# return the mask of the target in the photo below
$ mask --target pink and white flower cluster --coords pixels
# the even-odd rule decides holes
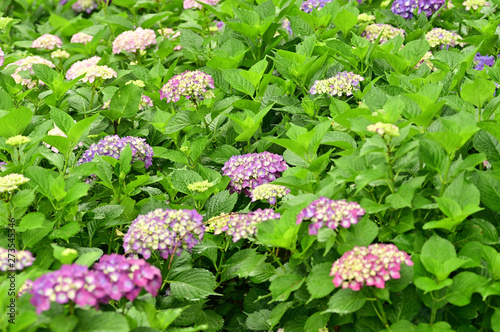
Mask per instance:
[[[140,27],[135,30],[126,31],[117,36],[113,43],[113,53],[118,54],[124,51],[127,53],[134,53],[139,50],[144,50],[150,46],[156,44],[156,36],[153,30],[149,29],[144,29]]]
[[[8,65],[6,67],[15,66],[19,66],[15,70],[11,75],[14,79],[16,83],[21,84],[29,89],[33,88],[37,85],[37,80],[33,80],[29,78],[23,78],[21,75],[22,72],[29,72],[29,74],[34,75],[33,67],[32,69],[33,64],[41,64],[46,65],[52,68],[56,67],[52,62],[43,58],[39,56],[29,56],[24,59],[22,59]],[[39,82],[40,85],[43,85],[43,82]]]
[[[72,80],[77,77],[86,74],[80,81],[92,83],[97,79],[109,79],[117,76],[117,72],[105,65],[100,66],[96,64],[102,59],[97,56],[92,57],[92,58],[75,62],[68,70],[66,74],[66,80]]]
[[[335,277],[332,281],[336,287],[342,286],[343,289],[349,288],[355,291],[359,291],[364,285],[369,286],[374,286],[378,288],[385,288],[385,282],[391,279],[400,279],[400,271],[401,262],[409,266],[413,265],[411,258],[406,252],[400,251],[394,244],[373,244],[366,247],[354,247],[354,249],[345,253],[333,264],[330,275]]]
[[[77,43],[86,44],[91,41],[92,41],[93,37],[93,36],[87,34],[82,32],[80,32],[73,35],[70,41],[72,43]]]
[[[62,40],[57,36],[49,34],[44,34],[38,38],[33,41],[31,47],[34,48],[41,50],[53,50],[54,48],[58,48],[62,47]]]
[[[204,7],[196,1],[194,0],[184,0],[183,4],[183,8],[186,9],[192,9],[190,8],[196,9],[200,9]],[[198,0],[198,1],[212,6],[216,6],[219,2],[221,0]]]

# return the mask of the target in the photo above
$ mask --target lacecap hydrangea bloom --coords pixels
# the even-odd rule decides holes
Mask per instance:
[[[486,6],[490,6],[487,0],[465,0],[462,4],[468,12],[471,9],[478,10],[478,9]]]
[[[151,146],[146,143],[144,138],[135,137],[129,136],[121,138],[117,135],[112,135],[106,137],[98,142],[97,144],[92,144],[87,151],[83,154],[82,158],[78,161],[78,165],[87,162],[91,162],[96,155],[107,156],[117,159],[119,159],[121,151],[128,145],[130,145],[132,152],[132,162],[139,161],[143,161],[145,164],[145,169],[152,165],[153,150]]]
[[[32,265],[35,260],[30,251],[17,250],[16,249],[14,253],[10,252],[10,257],[9,254],[9,250],[4,248],[0,248],[0,272],[15,271],[19,271],[24,269]],[[14,257],[11,256],[14,255]],[[14,260],[11,259],[14,258]]]
[[[353,90],[359,90],[359,82],[365,80],[362,76],[355,74],[352,72],[343,71],[328,79],[324,80],[316,80],[311,88],[309,92],[312,94],[317,94],[326,93],[333,97],[334,96],[340,96],[344,95],[349,96],[353,94]]]
[[[86,44],[91,41],[92,41],[93,38],[94,37],[85,33],[80,32],[73,35],[70,41],[72,43],[77,43]]]
[[[161,273],[159,269],[149,264],[143,259],[128,258],[122,255],[114,254],[109,255],[103,255],[100,259],[98,263],[94,264],[92,269],[97,272],[96,276],[100,286],[106,291],[106,296],[101,297],[100,302],[106,302],[110,299],[117,301],[124,297],[131,301],[137,298],[142,288],[143,288],[149,293],[156,297],[162,284],[162,280]]]
[[[51,56],[52,59],[57,58],[64,58],[66,59],[70,57],[70,54],[67,52],[63,50],[55,50],[57,51],[53,51],[50,56]]]
[[[57,36],[49,34],[44,34],[38,38],[33,41],[31,47],[34,48],[41,50],[53,50],[54,48],[58,48],[62,47],[62,40]]]
[[[50,61],[43,58],[39,56],[29,56],[24,59],[22,59],[8,65],[7,67],[13,66],[17,66],[13,74],[10,75],[14,78],[16,83],[21,84],[29,89],[36,87],[37,80],[33,80],[28,78],[22,78],[20,73],[26,71],[30,73],[28,74],[34,75],[33,67],[32,69],[33,64],[41,64],[49,66],[51,68],[55,68],[55,65]],[[40,80],[39,85],[45,85]]]
[[[98,8],[98,5],[96,1],[92,0],[77,0],[71,7],[74,12],[79,13],[85,12],[89,14],[94,10]]]
[[[336,229],[339,225],[345,228],[349,228],[353,224],[357,224],[359,218],[365,214],[365,210],[356,202],[348,202],[344,200],[335,201],[325,197],[321,197],[314,201],[301,211],[297,216],[297,224],[301,224],[302,222],[307,220],[312,222],[309,226],[309,234],[313,235],[317,234],[319,229],[325,226],[331,229]]]
[[[224,165],[222,168],[223,174],[231,178],[230,186],[230,192],[244,192],[247,196],[251,197],[251,190],[263,184],[271,182],[281,176],[281,173],[287,169],[287,165],[282,156],[265,151],[261,153],[253,153],[249,154],[232,156]]]
[[[184,0],[183,4],[183,8],[185,9],[189,9],[193,8],[194,9],[199,9],[204,8],[199,3],[193,0]],[[216,6],[219,2],[221,0],[198,0],[198,1],[212,6]]]
[[[275,205],[277,202],[277,198],[280,198],[290,193],[290,190],[284,186],[265,183],[254,188],[251,192],[252,201],[263,200],[267,200],[271,205]]]
[[[32,295],[30,301],[36,308],[37,314],[50,309],[51,302],[56,302],[62,304],[72,301],[76,304],[82,307],[88,305],[93,306],[97,308],[99,300],[107,294],[104,285],[100,285],[95,272],[89,271],[87,267],[76,264],[70,265],[63,265],[60,270],[44,274],[33,282],[30,292]]]
[[[381,136],[392,137],[396,137],[400,135],[399,130],[399,128],[395,125],[388,123],[377,122],[376,124],[372,124],[368,126],[367,125],[367,130],[371,132],[375,132]]]
[[[388,24],[371,24],[366,27],[361,36],[370,41],[371,42],[375,42],[379,35],[381,34],[380,43],[382,44],[386,42],[390,39],[392,39],[398,36],[404,36],[405,32],[403,29],[399,29],[392,26]]]
[[[461,42],[462,38],[461,36],[453,32],[448,31],[441,28],[433,28],[432,30],[426,33],[426,39],[429,43],[431,47],[438,47],[442,49],[446,46],[446,50],[450,47],[455,47],[456,45],[463,46],[466,44]]]
[[[489,56],[487,55],[483,56],[479,53],[477,53],[474,58],[474,62],[476,66],[473,68],[476,70],[483,70],[485,65],[491,67],[494,65],[495,61],[495,57],[493,56]]]
[[[67,80],[72,80],[79,76],[86,74],[87,71],[92,67],[97,66],[97,63],[102,59],[98,56],[95,56],[88,59],[75,62],[67,71],[65,76]]]
[[[113,43],[113,53],[118,54],[123,51],[127,53],[134,53],[139,50],[144,50],[150,46],[156,44],[156,36],[153,30],[149,29],[144,29],[140,27],[135,30],[126,31],[117,36]]]
[[[5,176],[1,177],[0,178],[0,193],[9,192],[9,193],[13,191],[23,184],[29,181],[30,181],[30,179],[25,177],[24,175],[15,173],[12,173]]]
[[[136,253],[141,254],[146,260],[151,256],[151,252],[157,250],[162,258],[166,259],[171,255],[175,254],[180,255],[183,250],[191,250],[195,244],[202,240],[205,230],[205,226],[202,221],[203,217],[195,210],[169,210],[157,209],[144,215],[139,215],[132,223],[128,231],[123,239],[124,241],[123,247],[126,253]]]
[[[275,212],[271,209],[259,209],[255,211],[247,213],[235,213],[223,214],[217,217],[211,218],[208,222],[210,231],[214,231],[215,236],[224,232],[229,236],[232,236],[234,244],[241,239],[245,239],[255,234],[257,230],[257,226],[261,223],[268,220],[281,218],[280,214]]]
[[[314,9],[320,10],[321,9],[328,3],[334,1],[332,0],[305,0],[301,5],[300,9],[305,12],[307,13],[311,13],[313,10]]]
[[[186,71],[181,74],[173,76],[160,90],[160,100],[167,98],[167,103],[176,102],[183,96],[188,99],[195,98],[202,100],[208,97],[212,97],[214,93],[208,94],[207,88],[215,88],[213,78],[209,75],[201,71]]]
[[[354,249],[345,253],[333,264],[330,275],[335,277],[332,281],[336,287],[342,286],[343,289],[349,288],[355,291],[359,291],[364,285],[369,286],[374,286],[378,288],[385,288],[385,282],[391,279],[400,279],[400,266],[402,262],[411,267],[414,264],[408,254],[399,250],[394,244],[373,244],[367,247],[354,247]]]
[[[7,139],[5,142],[8,145],[10,145],[15,147],[23,145],[30,142],[31,141],[30,138],[22,135],[17,135]]]

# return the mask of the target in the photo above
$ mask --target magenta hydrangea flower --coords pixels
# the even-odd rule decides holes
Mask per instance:
[[[353,90],[359,90],[359,83],[365,79],[362,76],[355,74],[352,72],[343,71],[328,79],[324,80],[316,80],[311,88],[309,92],[312,94],[318,94],[325,93],[333,97],[336,96],[340,96],[344,95],[349,96],[353,94]]]
[[[86,44],[91,41],[92,41],[93,38],[94,37],[85,33],[80,32],[73,35],[70,41],[72,43],[77,43]]]
[[[152,165],[153,150],[151,146],[146,143],[144,138],[135,137],[129,136],[121,138],[117,135],[111,135],[113,136],[108,136],[101,140],[96,144],[92,144],[87,151],[83,154],[82,158],[78,161],[78,165],[87,162],[91,162],[96,155],[107,156],[117,159],[119,159],[121,152],[126,145],[130,145],[132,152],[132,162],[139,161],[139,160],[145,162],[145,169]]]
[[[313,222],[309,226],[309,234],[313,235],[317,234],[319,229],[325,226],[331,229],[336,229],[339,225],[345,228],[349,228],[353,224],[357,224],[359,218],[365,214],[365,210],[356,202],[348,202],[344,200],[331,200],[325,197],[320,197],[305,208],[298,214],[296,223],[299,224],[306,220]]]
[[[265,151],[261,153],[254,153],[242,155],[237,155],[233,156],[226,162],[222,168],[223,174],[228,176],[232,179],[229,185],[231,193],[232,192],[244,193],[251,198],[251,190],[263,184],[271,182],[281,176],[281,173],[287,169],[287,165],[282,156]]]
[[[81,13],[85,12],[89,14],[94,10],[98,8],[98,5],[96,1],[92,0],[77,0],[71,7],[74,12],[77,13]]]
[[[93,270],[98,272],[97,277],[100,286],[106,290],[106,296],[100,299],[101,302],[106,302],[110,299],[118,301],[123,297],[125,297],[132,302],[138,296],[142,288],[156,297],[162,284],[162,279],[160,270],[141,259],[128,258],[122,255],[114,254],[102,256],[98,263],[94,264]]]
[[[195,210],[169,210],[158,209],[148,212],[146,215],[139,215],[132,223],[128,231],[124,237],[124,242],[123,246],[126,253],[132,252],[141,254],[146,260],[150,257],[152,251],[157,250],[160,252],[160,256],[166,259],[173,254],[180,255],[183,249],[191,250],[195,244],[202,240],[205,230],[205,226],[203,223],[203,217]]]
[[[209,75],[197,70],[195,71],[186,71],[181,74],[173,76],[160,90],[160,100],[167,98],[167,103],[176,102],[183,96],[188,99],[195,98],[202,100],[208,97],[212,97],[214,93],[210,94],[207,88],[215,88],[213,78]]]
[[[36,307],[37,314],[50,309],[51,302],[56,302],[62,304],[72,301],[79,306],[84,306],[89,305],[98,308],[98,301],[105,296],[106,292],[102,285],[98,281],[97,275],[94,271],[89,271],[87,267],[75,264],[70,265],[63,265],[60,270],[44,274],[33,282],[30,292],[33,295],[29,301]]]
[[[38,38],[33,41],[31,47],[34,48],[41,50],[53,50],[54,48],[58,48],[62,47],[62,40],[57,36],[49,34],[44,34]]]
[[[139,105],[139,110],[143,110],[146,106],[152,107],[153,106],[153,102],[151,98],[150,97],[145,95],[141,95],[141,99]]]
[[[149,29],[144,29],[140,27],[135,30],[126,31],[117,36],[113,43],[113,53],[118,54],[123,51],[127,53],[134,53],[139,50],[144,50],[150,46],[156,44],[156,36],[153,30]]]
[[[223,214],[217,217],[210,219],[208,223],[210,231],[214,231],[215,235],[225,232],[229,236],[233,236],[233,242],[235,243],[241,239],[245,239],[255,234],[257,230],[257,226],[261,223],[268,220],[281,218],[280,214],[275,212],[271,209],[259,209],[255,211],[247,213],[237,213]]]
[[[354,247],[354,249],[343,254],[341,258],[334,262],[331,271],[330,276],[334,276],[333,282],[336,287],[342,286],[343,289],[349,288],[355,291],[359,291],[364,285],[369,286],[374,286],[378,288],[385,288],[385,282],[391,279],[400,279],[400,264],[404,263],[409,266],[413,265],[411,258],[406,252],[400,251],[394,244],[373,244],[367,247]]]
[[[35,260],[30,251],[16,250],[14,252],[10,252],[11,256],[10,257],[11,259],[14,254],[14,261],[10,260],[9,262],[9,250],[4,248],[0,248],[0,272],[14,271],[18,271],[22,270],[27,267],[31,266]]]
[[[0,47],[0,67],[3,65],[4,61],[4,57],[5,55],[2,49]]]
[[[33,67],[32,69],[33,64],[41,64],[46,65],[52,68],[55,68],[55,65],[50,61],[39,56],[29,56],[24,59],[19,60],[13,63],[8,64],[6,67],[7,68],[11,66],[17,66],[17,67],[11,77],[13,77],[16,83],[21,84],[29,89],[34,88],[37,84],[44,85],[44,83],[37,80],[33,80],[29,78],[24,78],[21,76],[21,72],[29,72],[29,74],[34,75]]]

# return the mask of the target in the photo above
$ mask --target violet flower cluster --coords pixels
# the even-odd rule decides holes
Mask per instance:
[[[328,3],[332,2],[334,0],[304,0],[300,8],[303,11],[307,13],[311,13],[313,10],[314,9],[320,10],[321,9]]]
[[[15,271],[19,271],[32,265],[35,260],[30,251],[16,250],[15,249],[14,253],[8,251],[10,249],[0,248],[0,272]]]
[[[493,56],[489,56],[487,55],[483,56],[479,53],[477,53],[474,58],[473,60],[476,66],[473,68],[476,70],[483,70],[485,65],[491,67],[494,65],[495,61],[495,57]]]
[[[252,201],[263,200],[267,200],[269,204],[274,205],[277,203],[277,198],[281,198],[290,193],[290,189],[284,186],[265,183],[254,188],[251,192]]]
[[[78,161],[78,165],[87,162],[91,162],[96,155],[107,156],[117,159],[119,159],[122,150],[128,145],[130,145],[132,152],[132,163],[139,160],[145,162],[145,169],[152,165],[153,150],[151,146],[146,143],[144,138],[135,137],[129,136],[121,138],[117,135],[111,135],[113,136],[108,136],[101,140],[96,144],[92,144],[87,151],[83,154],[82,158]]]
[[[455,47],[456,45],[463,46],[466,44],[461,42],[462,38],[461,36],[453,32],[448,31],[441,28],[433,28],[431,31],[427,32],[425,36],[431,47],[438,47],[442,49],[446,47],[447,50],[450,47]]]
[[[341,258],[334,262],[331,271],[330,276],[334,276],[333,282],[336,287],[342,286],[343,289],[349,288],[355,291],[359,291],[364,285],[369,286],[374,286],[378,288],[385,288],[385,282],[391,279],[400,279],[400,264],[404,263],[409,266],[413,265],[411,258],[406,252],[400,251],[394,244],[373,244],[367,247],[354,247],[354,249],[343,254]]]
[[[73,35],[70,41],[72,43],[80,43],[85,45],[86,44],[91,41],[92,41],[93,37],[93,36],[87,34],[82,32],[80,32]]]
[[[186,71],[181,74],[173,76],[160,90],[160,100],[166,98],[168,103],[173,102],[177,102],[182,95],[188,99],[195,98],[202,100],[208,97],[212,97],[214,93],[208,94],[207,88],[215,89],[213,78],[209,75],[201,71],[195,70],[197,71]]]
[[[51,68],[55,68],[55,65],[50,61],[43,58],[39,56],[29,56],[24,59],[19,60],[13,63],[8,64],[6,67],[15,66],[19,66],[15,70],[11,77],[13,77],[16,83],[21,84],[29,89],[34,88],[37,84],[44,85],[44,83],[37,80],[33,80],[29,78],[24,78],[21,76],[21,72],[29,72],[29,74],[34,75],[33,67],[32,69],[33,64],[41,64],[49,66]]]
[[[375,42],[380,34],[381,36],[379,42],[382,44],[398,36],[404,36],[406,30],[396,28],[388,24],[369,24],[365,29],[361,35],[363,37],[371,42]]]
[[[391,9],[393,13],[407,19],[413,18],[413,13],[415,9],[418,9],[418,14],[424,12],[428,18],[446,4],[446,0],[395,0],[392,5]]]
[[[144,29],[140,27],[135,30],[126,31],[117,36],[113,43],[113,53],[118,54],[124,51],[127,53],[134,53],[140,50],[144,50],[150,46],[156,44],[156,36],[153,30],[149,29]]]
[[[429,17],[436,12],[442,7],[446,5],[446,0],[418,0],[418,5],[419,9],[418,13],[425,12],[426,16]]]
[[[44,34],[38,38],[33,41],[31,47],[34,48],[41,50],[53,50],[54,48],[58,48],[62,47],[62,40],[57,36],[49,34]]]
[[[275,212],[271,209],[259,209],[255,211],[247,213],[237,213],[223,214],[217,217],[215,217],[209,220],[209,231],[213,230],[215,235],[225,232],[228,236],[232,236],[234,244],[241,239],[245,239],[255,234],[257,230],[257,226],[261,223],[268,220],[281,218],[280,214]]]
[[[33,295],[29,301],[36,307],[37,315],[49,309],[52,302],[65,304],[71,301],[80,306],[90,305],[98,308],[99,303],[108,303],[110,299],[119,300],[124,297],[132,301],[138,296],[142,288],[156,297],[161,285],[161,274],[160,270],[141,259],[128,258],[115,254],[102,256],[99,262],[90,270],[85,266],[75,264],[62,266],[60,270],[48,273],[33,281],[29,292]]]
[[[203,217],[195,210],[169,210],[157,209],[144,215],[139,215],[132,223],[128,231],[124,237],[124,242],[123,246],[126,253],[131,252],[141,254],[146,260],[150,257],[152,251],[158,250],[162,258],[167,259],[170,255],[175,254],[180,255],[183,249],[191,250],[195,244],[202,240],[205,230],[205,226],[202,221]]]
[[[357,224],[358,220],[365,214],[365,210],[356,202],[348,202],[344,200],[335,201],[325,197],[321,197],[314,201],[301,211],[297,216],[297,224],[299,224],[306,220],[313,222],[309,226],[309,235],[314,235],[318,233],[319,229],[325,226],[331,229],[336,229],[339,225],[345,228],[349,228],[353,224]]]
[[[85,12],[89,14],[94,10],[98,8],[98,3],[94,0],[77,0],[71,7],[73,11],[77,13],[81,13]]]
[[[332,97],[345,95],[348,96],[352,95],[354,90],[359,90],[359,83],[365,79],[362,76],[355,74],[352,72],[343,71],[328,79],[324,80],[316,80],[308,93],[317,94],[326,93]]]
[[[231,178],[229,186],[231,192],[245,193],[247,196],[251,197],[251,190],[263,184],[271,182],[282,175],[280,174],[287,169],[287,165],[282,156],[265,151],[261,153],[253,153],[249,154],[232,156],[224,165],[222,168],[223,174]]]

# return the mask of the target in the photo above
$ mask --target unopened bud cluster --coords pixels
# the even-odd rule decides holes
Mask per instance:
[[[385,123],[379,122],[378,123],[367,126],[367,130],[371,132],[375,132],[381,136],[392,137],[396,137],[400,135],[399,130],[399,128],[395,125],[389,123]]]
[[[24,175],[15,173],[12,173],[5,176],[1,177],[0,178],[0,193],[9,192],[9,193],[13,191],[23,184],[29,181],[30,181],[30,179],[25,177]]]
[[[388,24],[369,24],[365,29],[361,36],[370,41],[371,42],[375,42],[380,34],[381,36],[379,42],[382,44],[398,36],[404,36],[405,32],[403,29],[399,29],[392,26]]]
[[[277,202],[277,198],[280,198],[290,193],[290,190],[284,186],[265,183],[254,188],[251,192],[252,201],[263,200],[267,200],[271,205],[275,205]]]

